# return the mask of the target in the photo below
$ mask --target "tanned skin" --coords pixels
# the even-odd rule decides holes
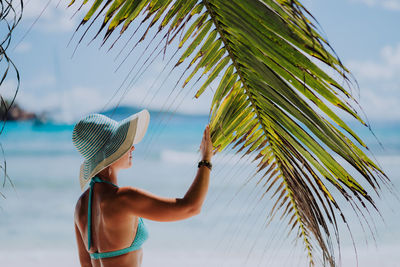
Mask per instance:
[[[90,252],[107,252],[122,249],[130,246],[133,242],[139,217],[156,221],[173,221],[182,220],[199,214],[208,190],[210,173],[209,167],[201,166],[198,170],[193,182],[183,198],[167,198],[158,196],[141,189],[130,187],[121,187],[117,188],[107,183],[96,183],[93,190],[92,209],[92,243]],[[87,221],[89,190],[86,190],[78,200],[75,210],[75,229],[80,263],[82,267],[140,267],[142,262],[143,248],[120,256],[102,259],[91,259],[87,250]],[[133,146],[124,156],[96,175],[102,179],[118,185],[117,175],[120,170],[130,168],[132,164],[132,152],[136,148]],[[206,125],[200,147],[202,159],[210,162],[213,155],[209,127]]]

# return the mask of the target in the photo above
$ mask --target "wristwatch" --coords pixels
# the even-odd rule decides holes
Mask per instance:
[[[201,160],[198,164],[199,169],[201,166],[205,166],[211,170],[212,170],[212,166],[211,162],[210,162],[206,160]]]

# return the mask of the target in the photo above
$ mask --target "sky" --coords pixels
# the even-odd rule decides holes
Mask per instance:
[[[208,114],[213,92],[209,89],[198,99],[193,98],[196,88],[188,87],[178,94],[182,83],[182,79],[176,90],[172,91],[180,76],[183,66],[178,67],[172,74],[167,73],[177,60],[176,56],[168,65],[167,61],[176,49],[168,48],[164,60],[160,56],[141,76],[134,79],[132,84],[127,86],[133,77],[128,75],[131,68],[135,74],[145,69],[139,67],[145,58],[140,58],[139,64],[135,64],[147,42],[142,43],[128,56],[129,50],[142,34],[136,34],[133,39],[119,55],[121,49],[138,24],[132,25],[114,48],[108,51],[111,42],[100,48],[101,37],[89,44],[95,33],[89,32],[74,54],[74,50],[83,31],[73,35],[87,8],[75,13],[80,2],[66,9],[68,2],[63,0],[27,0],[24,7],[23,19],[15,31],[9,53],[19,70],[21,77],[21,85],[16,101],[27,109],[37,112],[46,111],[63,120],[76,120],[87,113],[107,109],[117,104],[139,106],[158,109],[168,107],[179,112],[194,114]],[[397,29],[400,24],[400,0],[303,0],[302,2],[318,21],[326,37],[342,61],[353,73],[359,84],[359,100],[370,121],[395,123],[400,120],[400,36]],[[10,75],[0,92],[7,97],[12,93],[16,83],[15,76]],[[159,39],[155,39],[149,47],[155,47]],[[167,63],[166,71],[162,71]],[[138,32],[143,32],[143,26]]]

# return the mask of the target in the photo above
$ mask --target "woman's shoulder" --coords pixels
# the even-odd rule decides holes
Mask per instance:
[[[143,196],[146,195],[146,191],[138,188],[129,186],[119,187],[117,191],[113,194],[107,197],[107,201],[102,202],[102,210],[111,210],[115,213],[128,214],[132,215],[143,203]]]
[[[86,191],[82,193],[80,197],[78,199],[75,206],[75,213],[74,211],[75,216],[75,220],[77,220],[83,212],[87,210],[87,209],[84,208],[87,207],[87,200],[86,200],[88,197],[88,190],[86,190]]]
[[[120,187],[116,190],[102,196],[102,207],[115,207],[113,208],[119,207],[125,202],[127,197],[129,196],[131,197],[135,195],[137,190],[136,188],[128,186],[123,186],[125,187]]]
[[[80,205],[85,201],[89,194],[88,193],[89,189],[88,189],[82,193],[78,199],[76,203],[76,206]]]
[[[126,187],[120,187],[118,190],[114,200],[118,202],[133,201],[137,201],[141,202],[144,196],[145,197],[152,195],[151,193],[145,190],[139,188],[128,186],[124,186]]]

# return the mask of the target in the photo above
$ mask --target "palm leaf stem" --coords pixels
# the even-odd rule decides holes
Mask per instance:
[[[222,29],[220,28],[219,23],[216,19],[216,15],[214,14],[209,2],[207,0],[203,0],[205,7],[206,7],[215,26],[216,30],[219,34],[231,60],[238,74],[239,78],[242,82],[243,88],[244,88],[244,92],[248,97],[250,101],[251,105],[254,105],[254,100],[252,95],[247,87],[245,80],[237,62],[236,61],[229,44],[223,33]],[[283,175],[283,179],[285,183],[285,186],[289,193],[290,200],[294,208],[301,231],[301,236],[303,237],[309,258],[310,258],[310,264],[314,265],[311,246],[304,228],[304,226],[300,216],[299,215],[297,206],[293,197],[292,192],[288,186],[286,178]],[[261,117],[256,108],[254,112],[259,119],[259,121],[264,132],[268,137],[269,133],[265,128],[265,125],[263,125]],[[277,161],[279,167],[279,161]]]

